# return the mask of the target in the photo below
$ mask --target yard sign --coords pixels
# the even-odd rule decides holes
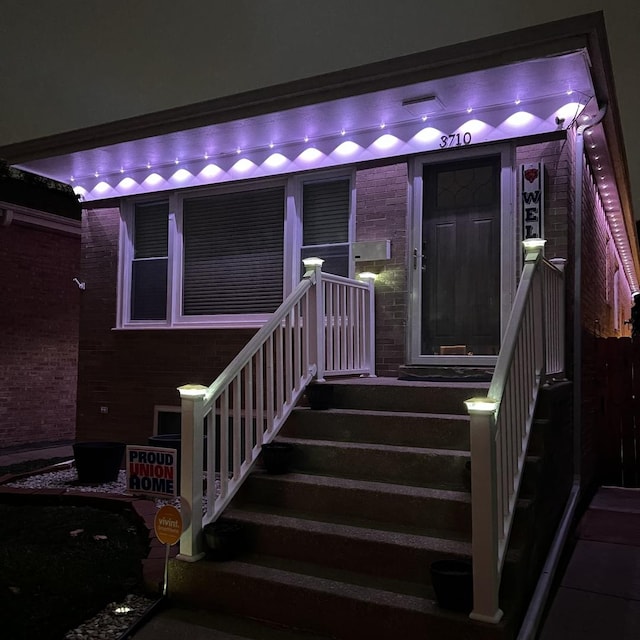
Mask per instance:
[[[158,447],[128,445],[126,449],[126,474],[128,491],[135,494],[145,494],[157,497],[175,497],[177,482],[177,450]]]

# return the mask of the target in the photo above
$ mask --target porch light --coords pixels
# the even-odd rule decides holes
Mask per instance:
[[[465,401],[468,413],[492,414],[496,411],[498,404],[497,402],[489,398],[476,397]]]
[[[188,384],[177,388],[180,394],[181,398],[203,398],[206,394],[208,387],[202,385],[194,384]]]
[[[124,615],[132,611],[132,608],[127,605],[121,605],[123,606],[119,606],[114,609],[114,613],[118,615]]]
[[[541,238],[530,238],[523,241],[522,243],[526,252],[529,252],[543,249],[546,243],[546,240]]]
[[[302,260],[304,267],[307,268],[314,268],[317,266],[321,267],[325,260],[318,257],[309,257]]]
[[[358,276],[361,280],[368,281],[375,281],[379,275],[372,272],[362,272],[358,274]]]

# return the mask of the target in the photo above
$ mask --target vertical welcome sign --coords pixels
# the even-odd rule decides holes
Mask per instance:
[[[543,238],[544,176],[543,165],[541,161],[536,163],[528,163],[520,165],[521,197],[521,202],[523,237],[524,240],[532,238]]]
[[[134,494],[144,494],[156,497],[175,497],[177,485],[177,450],[157,447],[128,445],[126,451],[126,474],[128,491]]]

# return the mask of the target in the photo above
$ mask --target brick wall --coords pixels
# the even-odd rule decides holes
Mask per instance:
[[[87,210],[83,222],[82,271],[88,286],[82,298],[77,421],[79,439],[97,440],[102,439],[141,443],[153,432],[154,405],[179,406],[177,387],[187,383],[210,384],[253,334],[253,330],[210,329],[206,330],[114,330],[116,323],[119,210],[115,209]],[[358,241],[391,239],[392,260],[358,264],[358,271],[370,270],[381,274],[376,283],[377,341],[377,375],[396,375],[400,364],[404,363],[407,292],[406,275],[407,163],[361,169],[356,176],[357,200],[356,224]]]
[[[81,293],[72,280],[79,272],[80,238],[40,227],[26,226],[14,221],[9,227],[0,227],[0,376],[0,448],[74,439],[75,433],[75,415],[77,372],[77,351],[79,308]]]
[[[596,482],[599,464],[603,407],[600,356],[597,337],[616,337],[630,335],[630,327],[621,321],[630,318],[632,302],[631,295],[618,254],[610,234],[603,206],[598,194],[591,168],[584,165],[583,177],[582,220],[582,276],[581,280],[582,302],[581,340],[582,348],[582,418],[581,422],[582,444],[582,473],[583,485],[587,486]],[[613,290],[616,269],[619,273],[619,308],[615,310]],[[616,316],[619,324],[616,328]]]
[[[569,145],[563,140],[518,147],[516,151],[516,158],[517,170],[522,163],[543,161],[545,170],[544,227],[544,237],[547,241],[545,248],[545,255],[548,259],[559,257],[567,259],[568,253],[568,214],[570,206],[570,162]],[[522,238],[522,223],[520,181],[518,173],[516,208],[518,219],[518,238]]]
[[[584,165],[582,192],[581,310],[582,395],[580,425],[581,439],[581,471],[583,486],[590,486],[597,478],[602,410],[600,368],[596,337],[612,337],[629,335],[630,329],[623,321],[630,317],[632,303],[631,292],[623,272],[621,262],[613,241],[590,167]],[[569,377],[573,377],[573,298],[575,257],[574,248],[575,225],[574,191],[576,131],[571,128],[565,140],[521,147],[517,151],[517,163],[543,160],[546,170],[545,237],[548,241],[544,251],[547,258],[564,257],[568,259],[565,275],[567,298],[567,366]],[[616,270],[619,274],[618,300],[620,306],[615,310],[613,290]]]
[[[101,209],[86,211],[83,221],[82,266],[87,285],[82,301],[79,358],[78,406],[77,412],[78,440],[112,440],[144,444],[153,432],[154,405],[180,406],[177,387],[189,383],[210,384],[214,379],[253,335],[254,330],[114,330],[116,323],[119,209]],[[101,407],[107,407],[107,413],[101,413]]]
[[[356,213],[356,241],[391,239],[391,259],[385,261],[361,262],[357,264],[357,272],[370,271],[379,274],[375,282],[376,304],[376,367],[378,376],[397,376],[399,366],[405,363],[405,344],[408,296],[406,267],[407,235],[407,163],[403,162],[358,170],[356,177],[357,208]]]

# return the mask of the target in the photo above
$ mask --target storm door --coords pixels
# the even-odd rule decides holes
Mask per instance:
[[[498,353],[500,341],[500,277],[501,161],[498,155],[423,166],[423,186],[421,235],[422,247],[417,251],[416,260],[421,268],[420,305],[421,309],[420,336],[421,354],[425,356],[492,356]]]

